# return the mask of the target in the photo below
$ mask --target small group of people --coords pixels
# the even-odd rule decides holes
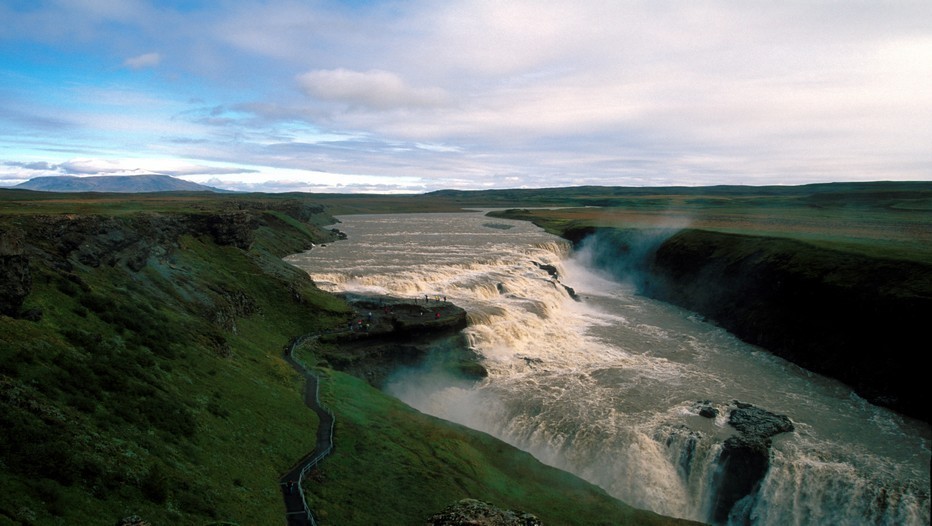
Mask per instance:
[[[368,332],[370,327],[370,323],[364,322],[363,318],[358,318],[355,322],[349,321],[347,327],[350,332],[363,331]],[[373,316],[369,313],[368,319],[371,321]]]
[[[447,300],[446,296],[444,295],[435,295],[434,297],[434,301],[437,302],[446,302]],[[425,304],[430,303],[431,299],[429,295],[425,293],[424,298]],[[418,298],[416,297],[415,296],[414,301],[416,303],[418,302]]]

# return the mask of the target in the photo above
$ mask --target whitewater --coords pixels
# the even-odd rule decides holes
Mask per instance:
[[[289,257],[288,261],[308,271],[318,286],[329,291],[382,294],[411,298],[444,297],[467,310],[470,319],[465,335],[489,372],[488,378],[475,384],[426,368],[401,370],[384,389],[420,411],[492,434],[554,466],[579,475],[627,503],[666,515],[712,523],[717,461],[723,440],[732,434],[726,415],[741,401],[790,418],[796,431],[775,436],[769,469],[757,491],[733,507],[728,523],[778,525],[853,524],[928,525],[930,521],[930,425],[867,403],[841,383],[807,371],[744,342],[690,312],[637,295],[633,287],[600,274],[588,263],[585,251],[572,251],[569,244],[526,222],[491,219],[480,213],[347,215],[338,226],[349,238]],[[707,401],[718,410],[715,419],[698,415],[698,401]]]

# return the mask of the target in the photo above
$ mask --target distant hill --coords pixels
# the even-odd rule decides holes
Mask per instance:
[[[165,175],[150,175],[112,176],[90,176],[86,177],[66,176],[50,176],[34,178],[15,186],[15,188],[52,192],[94,192],[127,193],[168,192],[184,191],[207,192],[226,192],[219,189],[191,182]]]

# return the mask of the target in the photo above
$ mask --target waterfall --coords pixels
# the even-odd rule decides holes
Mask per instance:
[[[531,453],[545,463],[575,473],[631,505],[671,516],[711,522],[718,496],[719,460],[724,441],[737,432],[728,423],[728,414],[739,400],[791,418],[796,430],[774,437],[770,466],[759,485],[732,508],[728,521],[737,524],[774,525],[867,524],[929,525],[930,426],[907,419],[858,399],[847,386],[808,372],[741,341],[685,311],[635,295],[632,288],[595,273],[572,253],[569,245],[525,223],[515,222],[511,230],[485,228],[478,214],[351,216],[341,224],[349,239],[290,258],[326,290],[386,294],[415,298],[440,295],[468,310],[467,342],[481,355],[490,377],[477,385],[438,375],[428,369],[400,372],[385,389],[417,409],[491,434]],[[716,416],[701,415],[696,402],[710,401]],[[565,286],[574,288],[579,298],[572,297]]]

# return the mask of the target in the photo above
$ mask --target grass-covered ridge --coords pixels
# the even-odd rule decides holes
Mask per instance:
[[[279,475],[313,448],[315,416],[303,403],[302,381],[280,356],[291,338],[345,325],[347,304],[317,289],[304,273],[282,262],[281,257],[335,237],[325,226],[333,219],[307,196],[125,195],[56,195],[0,190],[0,287],[29,290],[20,303],[8,302],[0,323],[0,524],[110,524],[136,513],[152,524],[282,524],[284,508],[277,483]],[[501,442],[417,413],[354,378],[333,371],[325,382],[325,397],[337,416],[336,452],[323,465],[324,478],[310,489],[311,501],[327,524],[416,524],[460,498],[471,497],[536,513],[556,524],[595,524],[592,512],[604,513],[603,523],[656,524],[677,522],[627,507],[584,482],[544,466]]]
[[[309,246],[312,231],[288,231],[273,225],[265,211],[255,212],[256,236],[248,249],[219,244],[209,233],[177,228],[175,211],[126,214],[23,216],[20,212],[2,217],[4,231],[23,231],[23,254],[28,258],[32,285],[18,317],[0,316],[0,416],[4,433],[0,448],[0,524],[111,524],[124,515],[139,514],[154,524],[200,524],[223,519],[245,524],[280,524],[280,500],[277,475],[314,445],[308,432],[313,415],[302,406],[300,382],[278,356],[291,336],[324,328],[342,319],[345,306],[317,290],[306,277],[281,263],[267,228]]]

